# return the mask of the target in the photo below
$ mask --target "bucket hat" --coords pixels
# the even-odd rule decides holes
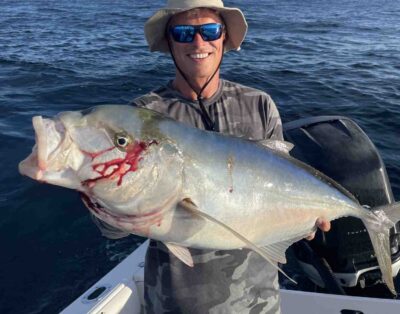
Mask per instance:
[[[224,21],[228,36],[224,46],[225,52],[232,50],[239,50],[247,31],[247,23],[241,9],[225,7],[221,0],[168,0],[166,7],[157,11],[154,15],[149,18],[145,24],[144,30],[146,39],[150,49],[150,51],[157,51],[169,53],[168,43],[165,37],[166,32],[165,31],[168,22],[173,15],[193,9],[198,8],[207,8],[212,9],[218,12]]]

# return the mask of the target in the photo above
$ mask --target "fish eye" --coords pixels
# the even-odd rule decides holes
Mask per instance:
[[[115,135],[115,139],[114,142],[117,147],[123,149],[127,147],[131,142],[131,140],[129,136],[127,134],[123,133],[119,133]]]
[[[126,138],[122,137],[118,137],[117,140],[118,145],[122,147],[125,147],[126,146],[128,142]]]

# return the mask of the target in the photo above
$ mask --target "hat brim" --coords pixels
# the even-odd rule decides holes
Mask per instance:
[[[165,37],[165,30],[168,22],[173,15],[194,9],[192,8],[184,8],[180,9],[162,9],[158,11],[146,21],[144,28],[145,36],[151,52],[157,51],[169,53],[168,43]],[[232,50],[239,50],[247,32],[247,23],[241,10],[236,8],[216,7],[206,7],[218,11],[225,23],[228,35],[224,47],[225,52]]]

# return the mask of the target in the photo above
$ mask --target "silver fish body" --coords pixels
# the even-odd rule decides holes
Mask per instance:
[[[316,170],[296,160],[281,150],[274,149],[246,140],[191,128],[146,109],[115,105],[97,107],[85,113],[75,112],[66,112],[51,120],[35,116],[34,121],[37,143],[31,155],[20,164],[20,172],[38,180],[79,190],[85,195],[84,200],[89,209],[100,219],[118,228],[132,233],[162,241],[171,245],[171,249],[178,247],[191,247],[209,249],[232,249],[247,247],[250,242],[263,249],[272,260],[283,261],[282,255],[289,244],[306,236],[315,230],[315,222],[319,218],[330,220],[346,216],[352,216],[362,219],[370,235],[386,284],[394,291],[391,269],[388,236],[393,223],[381,209],[375,212],[363,208],[350,193]],[[198,209],[203,217],[187,209],[182,202]],[[211,217],[219,224],[204,217]]]

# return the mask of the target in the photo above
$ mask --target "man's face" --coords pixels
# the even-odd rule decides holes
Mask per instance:
[[[179,67],[185,74],[188,78],[197,79],[207,79],[212,75],[219,65],[223,52],[223,43],[225,36],[223,33],[219,40],[211,41],[204,41],[199,33],[196,33],[194,40],[190,43],[180,43],[176,42],[170,37],[171,48],[173,52],[176,62]],[[171,26],[180,25],[198,25],[210,23],[222,23],[222,21],[217,14],[210,10],[205,9],[203,10],[198,10],[194,13],[189,11],[178,14],[173,17],[170,24]]]

